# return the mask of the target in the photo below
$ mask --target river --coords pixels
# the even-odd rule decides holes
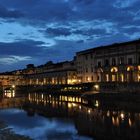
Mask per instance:
[[[0,105],[0,121],[5,122],[8,126],[8,128],[11,128],[14,133],[26,136],[28,136],[34,140],[95,140],[140,140],[140,109],[134,103],[135,108],[132,108],[133,104],[127,103],[114,103],[108,102],[110,103],[103,102],[96,100],[89,104],[88,100],[83,97],[77,96],[67,95],[57,95],[42,93],[29,93],[26,97],[22,96],[23,97],[10,96],[1,98]]]

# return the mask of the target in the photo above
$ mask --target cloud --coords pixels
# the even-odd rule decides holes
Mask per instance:
[[[140,32],[140,26],[124,26],[122,30],[123,30],[123,32],[131,35],[131,34],[135,33]]]
[[[21,40],[19,41],[7,43],[0,42],[0,55],[12,55],[25,56],[27,55],[32,56],[36,56],[40,54],[42,51],[43,53],[43,48],[45,48],[41,46],[45,43],[39,41],[27,40]]]
[[[8,55],[6,56],[0,56],[0,64],[3,65],[11,65],[21,61],[27,61],[33,59],[29,56],[16,56],[12,55]]]
[[[64,40],[72,40],[72,37],[74,41],[75,39],[75,41],[83,39],[83,41],[85,37],[85,39],[88,38],[90,36],[98,36],[108,34],[110,31],[111,33],[111,27],[108,27],[112,25],[103,25],[103,21],[101,26],[101,24],[99,24],[97,25],[93,23],[93,25],[92,23],[93,27],[90,27],[90,22],[88,27],[88,23],[87,23],[84,24],[85,27],[86,25],[87,24],[87,28],[83,27],[85,28],[79,28],[78,25],[76,30],[76,28],[74,29],[73,30],[72,26],[67,27],[67,29],[65,26],[65,28],[55,26],[55,28],[48,28],[45,33],[46,34],[48,35],[46,36],[51,36],[57,38],[55,39]]]
[[[71,41],[60,40],[56,40],[57,44],[53,45],[55,46],[48,47],[44,46],[44,42],[37,41],[31,40],[21,40],[16,42],[12,42],[6,43],[0,42],[0,63],[4,65],[4,66],[3,68],[0,68],[2,71],[5,66],[5,70],[6,69],[9,70],[8,66],[12,66],[12,69],[17,69],[22,67],[28,64],[29,63],[33,63],[36,65],[44,64],[45,63],[50,60],[55,61],[53,62],[58,62],[66,60],[72,60],[74,55],[75,55],[75,52],[81,50],[82,47],[83,49],[83,43],[81,46],[77,47],[79,43]],[[3,64],[7,64],[5,65]]]
[[[22,12],[26,13],[25,16],[27,19],[38,20],[44,20],[48,21],[49,20],[53,21],[58,20],[64,20],[68,19],[69,15],[72,11],[71,8],[68,3],[64,2],[64,0],[58,0],[60,1],[52,0],[39,0],[41,1],[34,0],[26,1],[28,0],[21,1],[17,0],[13,0],[12,4],[10,0],[7,0],[6,2],[3,0],[2,0],[2,4],[9,7],[14,7],[18,9],[22,10]]]
[[[96,0],[73,0],[77,3],[88,4],[94,3],[93,2]]]
[[[72,33],[78,34],[87,35],[88,36],[95,35],[99,35],[106,34],[106,30],[104,29],[91,29],[93,28],[86,30],[76,30]]]
[[[77,43],[84,43],[84,40],[78,40]]]
[[[62,26],[65,24],[69,24],[69,22],[76,22],[82,20],[88,21],[97,20],[106,20],[124,24],[130,22],[128,21],[132,21],[133,17],[130,12],[136,12],[134,9],[139,9],[138,5],[139,5],[137,0],[123,0],[125,1],[117,0],[113,0],[115,1],[109,0],[58,0],[60,1],[52,0],[39,0],[41,1],[33,0],[29,1],[25,0],[26,1],[13,0],[12,4],[10,0],[1,0],[1,3],[9,9],[14,7],[15,9],[19,10],[23,13],[25,13],[24,19],[23,17],[22,20],[17,21],[23,24],[26,24],[34,26],[39,26],[45,28],[46,25],[49,24],[57,23]],[[119,7],[123,7],[123,5],[127,5],[127,8],[131,6],[131,9],[124,9],[126,10],[119,9]],[[137,3],[134,8],[133,5]]]
[[[48,28],[46,31],[46,33],[52,36],[67,36],[71,35],[71,32],[69,28]]]
[[[94,41],[97,38],[101,38],[99,37],[108,35],[115,34],[118,32],[116,26],[117,28],[117,24],[115,23],[104,20],[94,20],[88,21],[80,20],[82,21],[73,22],[69,22],[69,24],[62,25],[55,23],[56,24],[47,25],[47,30],[43,31],[39,31],[46,34],[48,38],[50,34],[51,37],[54,37],[55,40],[59,40],[76,41],[82,40],[84,41],[90,39],[88,38],[92,38]]]
[[[13,35],[13,33],[8,33],[8,35]]]
[[[126,8],[131,6],[137,2],[139,0],[118,0],[114,3],[114,7],[119,8]]]
[[[21,11],[15,10],[14,9],[12,10],[7,9],[1,5],[0,6],[0,17],[3,18],[19,18],[24,16],[23,13],[19,12]]]
[[[132,32],[134,33],[129,34],[131,33],[126,33],[124,34],[132,40],[134,40],[136,38],[140,38],[140,32]]]
[[[47,47],[42,45],[44,45],[44,42],[37,41],[31,40],[19,40],[21,41],[11,42],[7,42],[9,43],[4,42],[0,42],[0,64],[4,65],[0,68],[1,71],[5,71],[8,70],[8,71],[16,69],[20,69],[24,67],[29,63],[33,63],[37,65],[44,63],[47,61],[47,52],[43,49]]]

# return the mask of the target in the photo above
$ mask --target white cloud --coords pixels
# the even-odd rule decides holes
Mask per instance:
[[[14,55],[11,55],[7,56],[1,56],[0,60],[0,64],[7,65],[11,65],[18,62],[31,60],[31,57],[29,56],[18,56]]]
[[[108,34],[112,34],[113,35],[118,33],[117,27],[117,23],[115,23],[105,20],[95,20],[89,21],[79,20],[81,21],[76,21],[70,22],[66,25],[62,25],[58,23],[53,23],[46,25],[48,29],[49,28],[67,28],[71,30],[72,34],[71,34],[67,36],[59,36],[53,37],[57,40],[65,40],[70,41],[68,40],[72,41],[85,40],[89,38],[90,37],[93,37],[95,39],[99,39],[102,34],[97,36],[96,33],[92,35],[92,34],[89,36],[87,32],[88,31],[90,31],[92,29],[99,30],[97,29],[102,30],[106,30],[104,31]],[[73,32],[77,30],[79,30],[86,34],[76,34]]]
[[[41,31],[40,27],[36,27],[36,28],[32,26],[28,25],[24,26],[18,23],[14,22],[9,23],[2,20],[2,22],[0,26],[0,34],[1,32],[0,42],[7,42],[5,43],[9,42],[9,43],[19,40],[27,40],[25,39],[32,40],[40,41],[44,42],[43,47],[45,46],[48,47],[52,46],[56,44],[55,40],[51,38],[46,38],[43,33],[39,32],[40,29]]]
[[[123,34],[132,40],[138,38],[136,39],[140,38],[140,33],[138,32],[136,32],[132,34],[131,35],[127,33],[125,33]]]

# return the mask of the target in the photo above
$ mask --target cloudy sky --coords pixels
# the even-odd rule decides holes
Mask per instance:
[[[23,68],[29,63],[33,63],[37,65],[43,64],[52,59],[55,62],[59,62],[65,60],[71,60],[75,54],[75,52],[94,47],[104,45],[111,44],[116,42],[120,42],[132,40],[140,38],[140,0],[0,0],[0,71],[9,71],[15,69]]]

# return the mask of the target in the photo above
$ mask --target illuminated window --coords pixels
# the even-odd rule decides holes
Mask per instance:
[[[55,82],[55,78],[53,76],[52,80],[52,84],[56,83]]]
[[[86,81],[90,81],[90,79],[87,75],[86,80]]]
[[[124,82],[124,74],[121,74],[120,77],[120,81],[123,82]]]
[[[138,71],[140,71],[140,66],[138,66]]]
[[[138,74],[138,82],[140,82],[140,74]]]
[[[36,84],[39,84],[39,80],[37,78],[36,80]]]
[[[82,80],[80,79],[78,81],[80,84]]]
[[[109,74],[106,74],[106,81],[109,82]]]
[[[45,77],[43,81],[44,83],[45,85],[46,83],[46,79]]]
[[[129,67],[128,66],[127,71],[130,71],[131,68]]]
[[[112,75],[112,82],[115,82],[116,80],[116,75]]]
[[[29,80],[30,86],[32,84],[32,80],[30,78],[30,82]]]
[[[111,72],[118,72],[118,68],[117,67],[113,67],[112,69],[111,67]]]
[[[124,57],[120,57],[119,62],[119,64],[124,64]]]
[[[127,71],[133,71],[134,69],[134,67],[133,66],[129,66],[128,68],[127,66]]]

